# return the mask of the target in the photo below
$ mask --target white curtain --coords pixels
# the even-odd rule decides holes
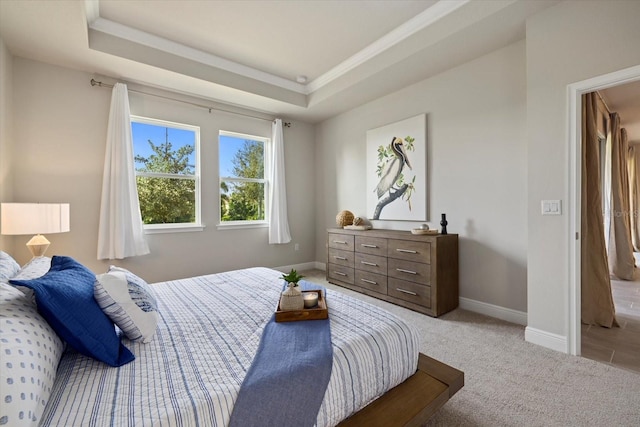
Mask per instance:
[[[604,231],[605,241],[607,253],[609,252],[609,246],[612,223],[611,221],[613,212],[612,203],[612,150],[610,132],[606,131],[606,140],[603,142],[604,146],[604,150],[600,153],[604,155],[604,159],[601,159],[601,163],[604,162],[602,169],[603,176],[601,177],[602,183],[602,199],[603,209]]]
[[[270,186],[269,197],[269,244],[282,244],[289,243],[291,239],[288,222],[286,192],[285,177],[284,148],[282,119],[276,119],[272,125],[271,164],[269,182]]]
[[[107,134],[98,241],[98,259],[122,259],[128,257],[143,255],[150,253],[145,237],[138,199],[134,165],[133,144],[131,132],[130,113],[127,86],[118,82],[113,88]]]

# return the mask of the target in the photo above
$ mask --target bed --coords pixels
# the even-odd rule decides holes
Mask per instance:
[[[272,316],[282,288],[281,272],[266,268],[251,268],[148,285],[156,300],[158,321],[151,339],[132,341],[123,335],[120,342],[135,356],[135,360],[116,368],[67,348],[51,339],[45,347],[51,354],[43,365],[42,383],[46,385],[36,400],[42,406],[23,416],[29,421],[24,425],[63,426],[143,425],[192,426],[227,426],[240,387],[256,353],[264,327]],[[419,353],[419,338],[414,329],[393,314],[355,298],[327,289],[326,300],[329,307],[333,360],[331,375],[316,421],[316,426],[354,425],[420,425],[463,386],[463,373]],[[15,275],[20,279],[40,274],[19,272]],[[43,270],[48,261],[41,261],[39,267],[31,270]],[[48,326],[39,324],[42,338]],[[22,303],[30,298],[28,291],[24,298],[16,296]],[[27,312],[30,319],[35,317],[34,310]],[[5,287],[2,295],[10,297]]]

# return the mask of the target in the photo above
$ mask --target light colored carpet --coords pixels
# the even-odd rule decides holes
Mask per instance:
[[[464,310],[458,309],[436,319],[327,283],[322,270],[306,271],[307,279],[383,307],[403,318],[418,329],[421,337],[421,352],[465,372],[465,385],[425,426],[433,426],[599,426],[640,426],[640,374],[611,366],[584,358],[567,355],[529,343],[524,340],[524,327]]]

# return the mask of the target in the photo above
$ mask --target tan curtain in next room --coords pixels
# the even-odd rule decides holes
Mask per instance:
[[[629,146],[628,166],[629,178],[630,200],[630,209],[631,230],[632,244],[635,251],[640,251],[640,166],[640,147],[633,145]],[[624,133],[624,137],[626,140],[626,129],[621,129]]]
[[[611,198],[612,202],[611,229],[609,235],[608,255],[610,270],[618,279],[633,280],[635,261],[631,239],[631,232],[628,172],[627,168],[628,144],[626,137],[626,131],[621,133],[620,124],[620,119],[617,113],[611,113],[610,118],[610,132],[612,156],[611,163]]]
[[[605,243],[602,209],[602,196],[600,186],[600,149],[596,121],[597,110],[596,93],[583,94],[582,102],[582,171],[581,222],[581,314],[583,323],[608,327],[616,325],[614,304],[613,303]]]

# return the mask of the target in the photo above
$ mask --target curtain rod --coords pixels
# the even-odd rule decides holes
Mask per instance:
[[[212,110],[219,111],[234,114],[265,121],[274,121],[274,119],[268,119],[261,117],[237,112],[195,103],[165,96],[137,90],[133,89],[128,89],[128,91],[150,96],[152,96],[176,102],[182,103],[201,108],[207,109],[211,114]],[[101,82],[96,80],[92,78],[90,82],[92,86],[97,86],[103,88],[113,88],[113,85]],[[291,122],[283,122],[283,127],[291,127]]]
[[[607,110],[607,111],[610,115],[612,112],[611,110],[608,106],[606,102],[602,96],[599,91],[595,91],[595,92],[598,96]]]

